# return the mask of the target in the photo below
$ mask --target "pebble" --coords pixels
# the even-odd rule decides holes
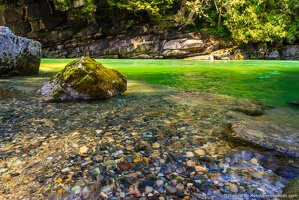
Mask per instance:
[[[187,157],[189,158],[194,157],[194,153],[190,151],[191,152],[187,152],[186,154],[186,158]]]
[[[81,187],[79,186],[75,186],[70,190],[73,190],[71,191],[75,193],[73,194],[79,194],[81,191]]]
[[[251,175],[251,176],[256,179],[262,179],[263,177],[263,175],[259,172],[255,171],[249,174]]]
[[[72,170],[68,167],[65,168],[61,170],[62,173],[69,172]]]
[[[145,194],[148,194],[152,192],[153,191],[153,187],[149,186],[146,186],[145,189]]]
[[[194,151],[197,155],[202,156],[204,156],[206,154],[205,150],[204,150],[200,148],[196,148],[195,150],[194,148]]]
[[[177,190],[180,192],[184,192],[185,191],[185,187],[182,183],[178,183],[176,186]]]
[[[209,170],[205,167],[198,165],[195,166],[195,171],[198,172],[202,172],[203,173],[208,171]]]
[[[255,166],[259,165],[258,160],[259,159],[253,158],[250,160],[250,163],[253,165],[257,165]]]
[[[81,146],[78,151],[78,154],[82,156],[86,155],[88,152],[89,148],[85,145],[83,146]]]
[[[162,180],[157,180],[156,182],[156,186],[159,187],[163,186],[164,185],[164,181]]]
[[[128,151],[132,151],[133,150],[133,146],[129,145],[130,146],[126,146],[125,149]]]
[[[231,184],[230,183],[229,188],[232,193],[237,193],[238,192],[238,188],[235,184]]]
[[[165,189],[168,193],[173,194],[177,192],[177,188],[174,187],[169,185],[167,185],[166,184]]]
[[[155,150],[156,149],[160,148],[161,145],[159,143],[155,142],[152,144],[152,146]]]

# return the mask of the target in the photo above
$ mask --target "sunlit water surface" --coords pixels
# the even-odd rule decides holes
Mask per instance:
[[[104,59],[97,60],[107,67],[116,69],[128,76],[128,79],[142,80],[150,84],[160,84],[172,87],[188,90],[201,90],[241,97],[256,99],[261,101],[266,104],[284,106],[287,99],[299,98],[299,61],[267,61],[263,60],[245,61],[209,61],[187,60],[126,60]],[[71,59],[43,59],[41,65],[41,75],[60,70]]]

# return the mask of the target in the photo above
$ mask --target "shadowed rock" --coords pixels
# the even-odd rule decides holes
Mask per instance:
[[[41,49],[42,45],[39,42],[22,37],[17,36],[8,28],[0,25],[0,76],[7,75],[34,75],[38,74],[41,58]]]
[[[287,104],[293,106],[299,106],[299,99],[294,99],[286,101]]]
[[[71,62],[59,73],[46,82],[44,86],[37,91],[42,95],[43,95],[46,101],[67,101],[76,99],[85,100],[96,100],[100,99],[109,98],[116,95],[126,91],[127,85],[127,80],[126,76],[115,70],[106,68],[102,64],[97,62],[93,59],[88,57],[83,57],[79,60],[76,60]]]

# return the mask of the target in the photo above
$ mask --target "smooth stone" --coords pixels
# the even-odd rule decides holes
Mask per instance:
[[[145,192],[144,190],[145,194],[148,194],[152,192],[153,191],[153,187],[149,186],[146,186],[145,188]]]
[[[88,152],[89,148],[85,145],[83,146],[81,146],[78,151],[78,154],[82,156],[86,155]]]
[[[81,191],[81,187],[79,186],[75,186],[70,190],[76,194],[79,194]]]
[[[134,148],[130,145],[128,146],[127,146],[124,148],[128,151],[132,151],[133,149]]]
[[[156,182],[156,186],[159,187],[164,185],[164,181],[162,180],[157,180]]]
[[[182,183],[178,183],[176,186],[176,188],[179,190],[177,191],[184,192],[185,188],[185,187]]]
[[[115,166],[115,164],[116,164],[114,160],[108,160],[104,162],[103,165],[107,167],[111,166]]]
[[[152,147],[156,149],[159,148],[160,148],[161,145],[159,143],[155,142],[152,144]]]
[[[194,157],[194,153],[189,151],[189,152],[186,153],[186,157],[190,158],[193,157]]]
[[[206,154],[205,150],[204,150],[200,148],[196,148],[194,151],[197,155],[202,156],[204,156]]]
[[[259,172],[255,172],[257,171],[250,173],[251,176],[256,179],[262,179],[263,177],[261,173]]]
[[[239,192],[238,191],[238,187],[234,184],[230,184],[229,188],[230,190],[230,192],[235,193]]]
[[[259,165],[258,160],[257,158],[252,158],[250,161],[251,164],[254,165]]]
[[[126,195],[126,193],[124,192],[120,192],[119,194],[121,198],[124,198]]]
[[[167,185],[166,184],[165,189],[168,193],[173,194],[177,192],[177,188],[174,187],[169,185]]]
[[[65,168],[61,170],[62,173],[69,172],[72,170],[68,167]]]
[[[196,166],[195,167],[195,171],[198,172],[202,172],[203,173],[208,171],[209,170],[205,167],[198,165]]]

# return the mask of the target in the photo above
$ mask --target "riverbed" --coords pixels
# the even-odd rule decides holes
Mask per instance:
[[[168,61],[100,60],[106,67],[115,68],[128,76],[128,90],[123,94],[107,100],[89,102],[45,103],[35,92],[49,77],[61,69],[65,61],[59,60],[56,65],[47,60],[43,60],[40,75],[35,77],[15,77],[8,79],[1,79],[1,84],[11,86],[18,90],[18,94],[10,98],[0,100],[1,104],[0,181],[0,199],[27,199],[132,199],[136,198],[151,199],[251,199],[255,194],[257,199],[268,199],[261,196],[280,195],[284,186],[292,179],[298,176],[299,168],[297,159],[293,159],[262,148],[232,141],[227,136],[228,122],[232,117],[241,117],[242,119],[274,121],[297,129],[298,109],[286,106],[282,101],[283,98],[295,98],[297,85],[293,83],[289,89],[288,96],[278,98],[272,89],[276,84],[276,91],[283,91],[282,83],[276,82],[287,74],[297,76],[293,68],[284,71],[274,67],[269,70],[246,69],[246,72],[234,68],[232,63],[225,63],[232,66],[232,72],[220,71],[213,75],[210,68],[201,73],[194,65],[194,61]],[[206,92],[226,93],[219,89],[223,84],[229,91],[236,92],[231,96],[238,96],[238,91],[242,91],[239,97],[253,97],[261,95],[259,100],[268,105],[264,115],[256,117],[228,109],[225,103],[208,103],[201,100],[203,94],[215,100],[219,97]],[[221,67],[219,63],[204,62],[215,70]],[[247,79],[226,77],[238,72]],[[257,79],[261,87],[251,86],[248,82]],[[274,81],[267,82],[272,76]],[[245,60],[242,65],[246,66]],[[240,85],[244,82],[245,86]]]

